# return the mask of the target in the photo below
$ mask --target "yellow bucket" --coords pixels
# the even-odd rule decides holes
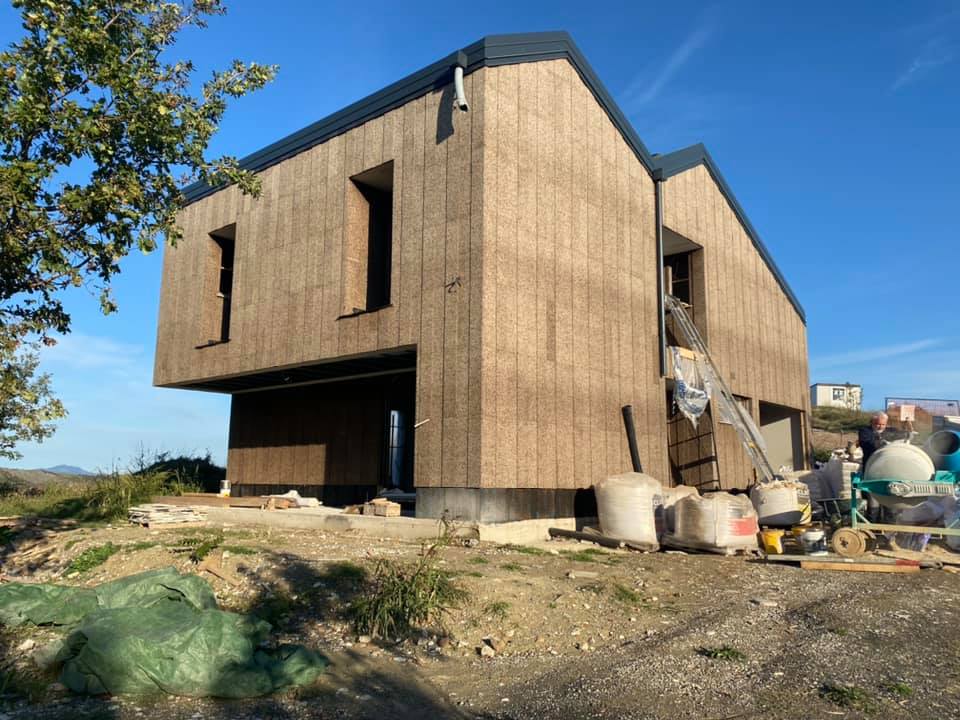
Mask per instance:
[[[762,545],[766,554],[783,554],[782,538],[784,534],[784,530],[780,529],[765,529],[760,531]]]

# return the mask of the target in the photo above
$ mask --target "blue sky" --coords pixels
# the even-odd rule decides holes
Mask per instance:
[[[569,31],[652,152],[665,152],[704,141],[806,309],[812,380],[862,383],[867,406],[881,406],[885,395],[960,397],[960,322],[957,318],[960,258],[957,210],[960,205],[960,2],[728,3],[439,3],[407,2],[321,3],[227,0],[228,15],[186,35],[175,53],[194,59],[201,77],[236,57],[281,65],[274,84],[232,106],[210,152],[244,156],[487,34],[562,29]],[[21,467],[41,467],[63,462],[94,468],[126,463],[139,445],[155,450],[211,452],[218,461],[225,458],[229,400],[226,396],[151,388],[161,254],[130,256],[115,286],[121,311],[105,319],[93,299],[77,291],[68,298],[74,331],[42,360],[71,413],[54,437],[40,445],[23,445]],[[21,32],[15,11],[0,5],[0,43],[6,45]]]

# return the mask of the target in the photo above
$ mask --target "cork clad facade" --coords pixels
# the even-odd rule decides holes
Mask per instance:
[[[673,381],[661,366],[660,295],[661,253],[672,291],[683,294],[719,368],[788,465],[804,465],[808,406],[805,326],[801,308],[703,146],[651,156],[566,33],[488,37],[241,161],[263,180],[260,198],[245,197],[234,187],[190,186],[179,221],[185,237],[165,252],[154,384],[232,394],[227,473],[235,494],[261,494],[294,488],[332,504],[362,501],[389,487],[415,493],[418,516],[497,520],[590,514],[592,484],[631,466],[619,408],[633,405],[643,469],[663,482],[722,488],[747,487],[754,475],[732,429],[707,417],[696,431],[676,419],[670,400]]]

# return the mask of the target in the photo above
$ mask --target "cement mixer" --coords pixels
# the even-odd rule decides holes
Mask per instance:
[[[955,495],[960,487],[960,471],[937,469],[930,455],[921,448],[907,443],[895,442],[881,448],[872,455],[862,473],[855,473],[851,480],[852,495],[849,516],[849,525],[835,530],[831,542],[834,552],[846,557],[857,557],[867,551],[874,543],[877,532],[927,533],[944,536],[960,536],[960,528],[929,527],[871,522],[859,510],[860,493],[869,493],[880,505],[895,510],[902,510],[919,504],[927,500]]]

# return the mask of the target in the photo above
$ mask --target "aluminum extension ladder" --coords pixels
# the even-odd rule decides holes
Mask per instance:
[[[665,306],[675,321],[675,329],[681,340],[704,359],[704,374],[714,390],[711,400],[718,409],[720,416],[730,420],[740,439],[746,453],[757,472],[761,483],[771,482],[776,478],[776,474],[765,452],[765,444],[759,429],[734,396],[720,374],[710,355],[705,342],[688,314],[681,301],[669,294],[664,294]]]

